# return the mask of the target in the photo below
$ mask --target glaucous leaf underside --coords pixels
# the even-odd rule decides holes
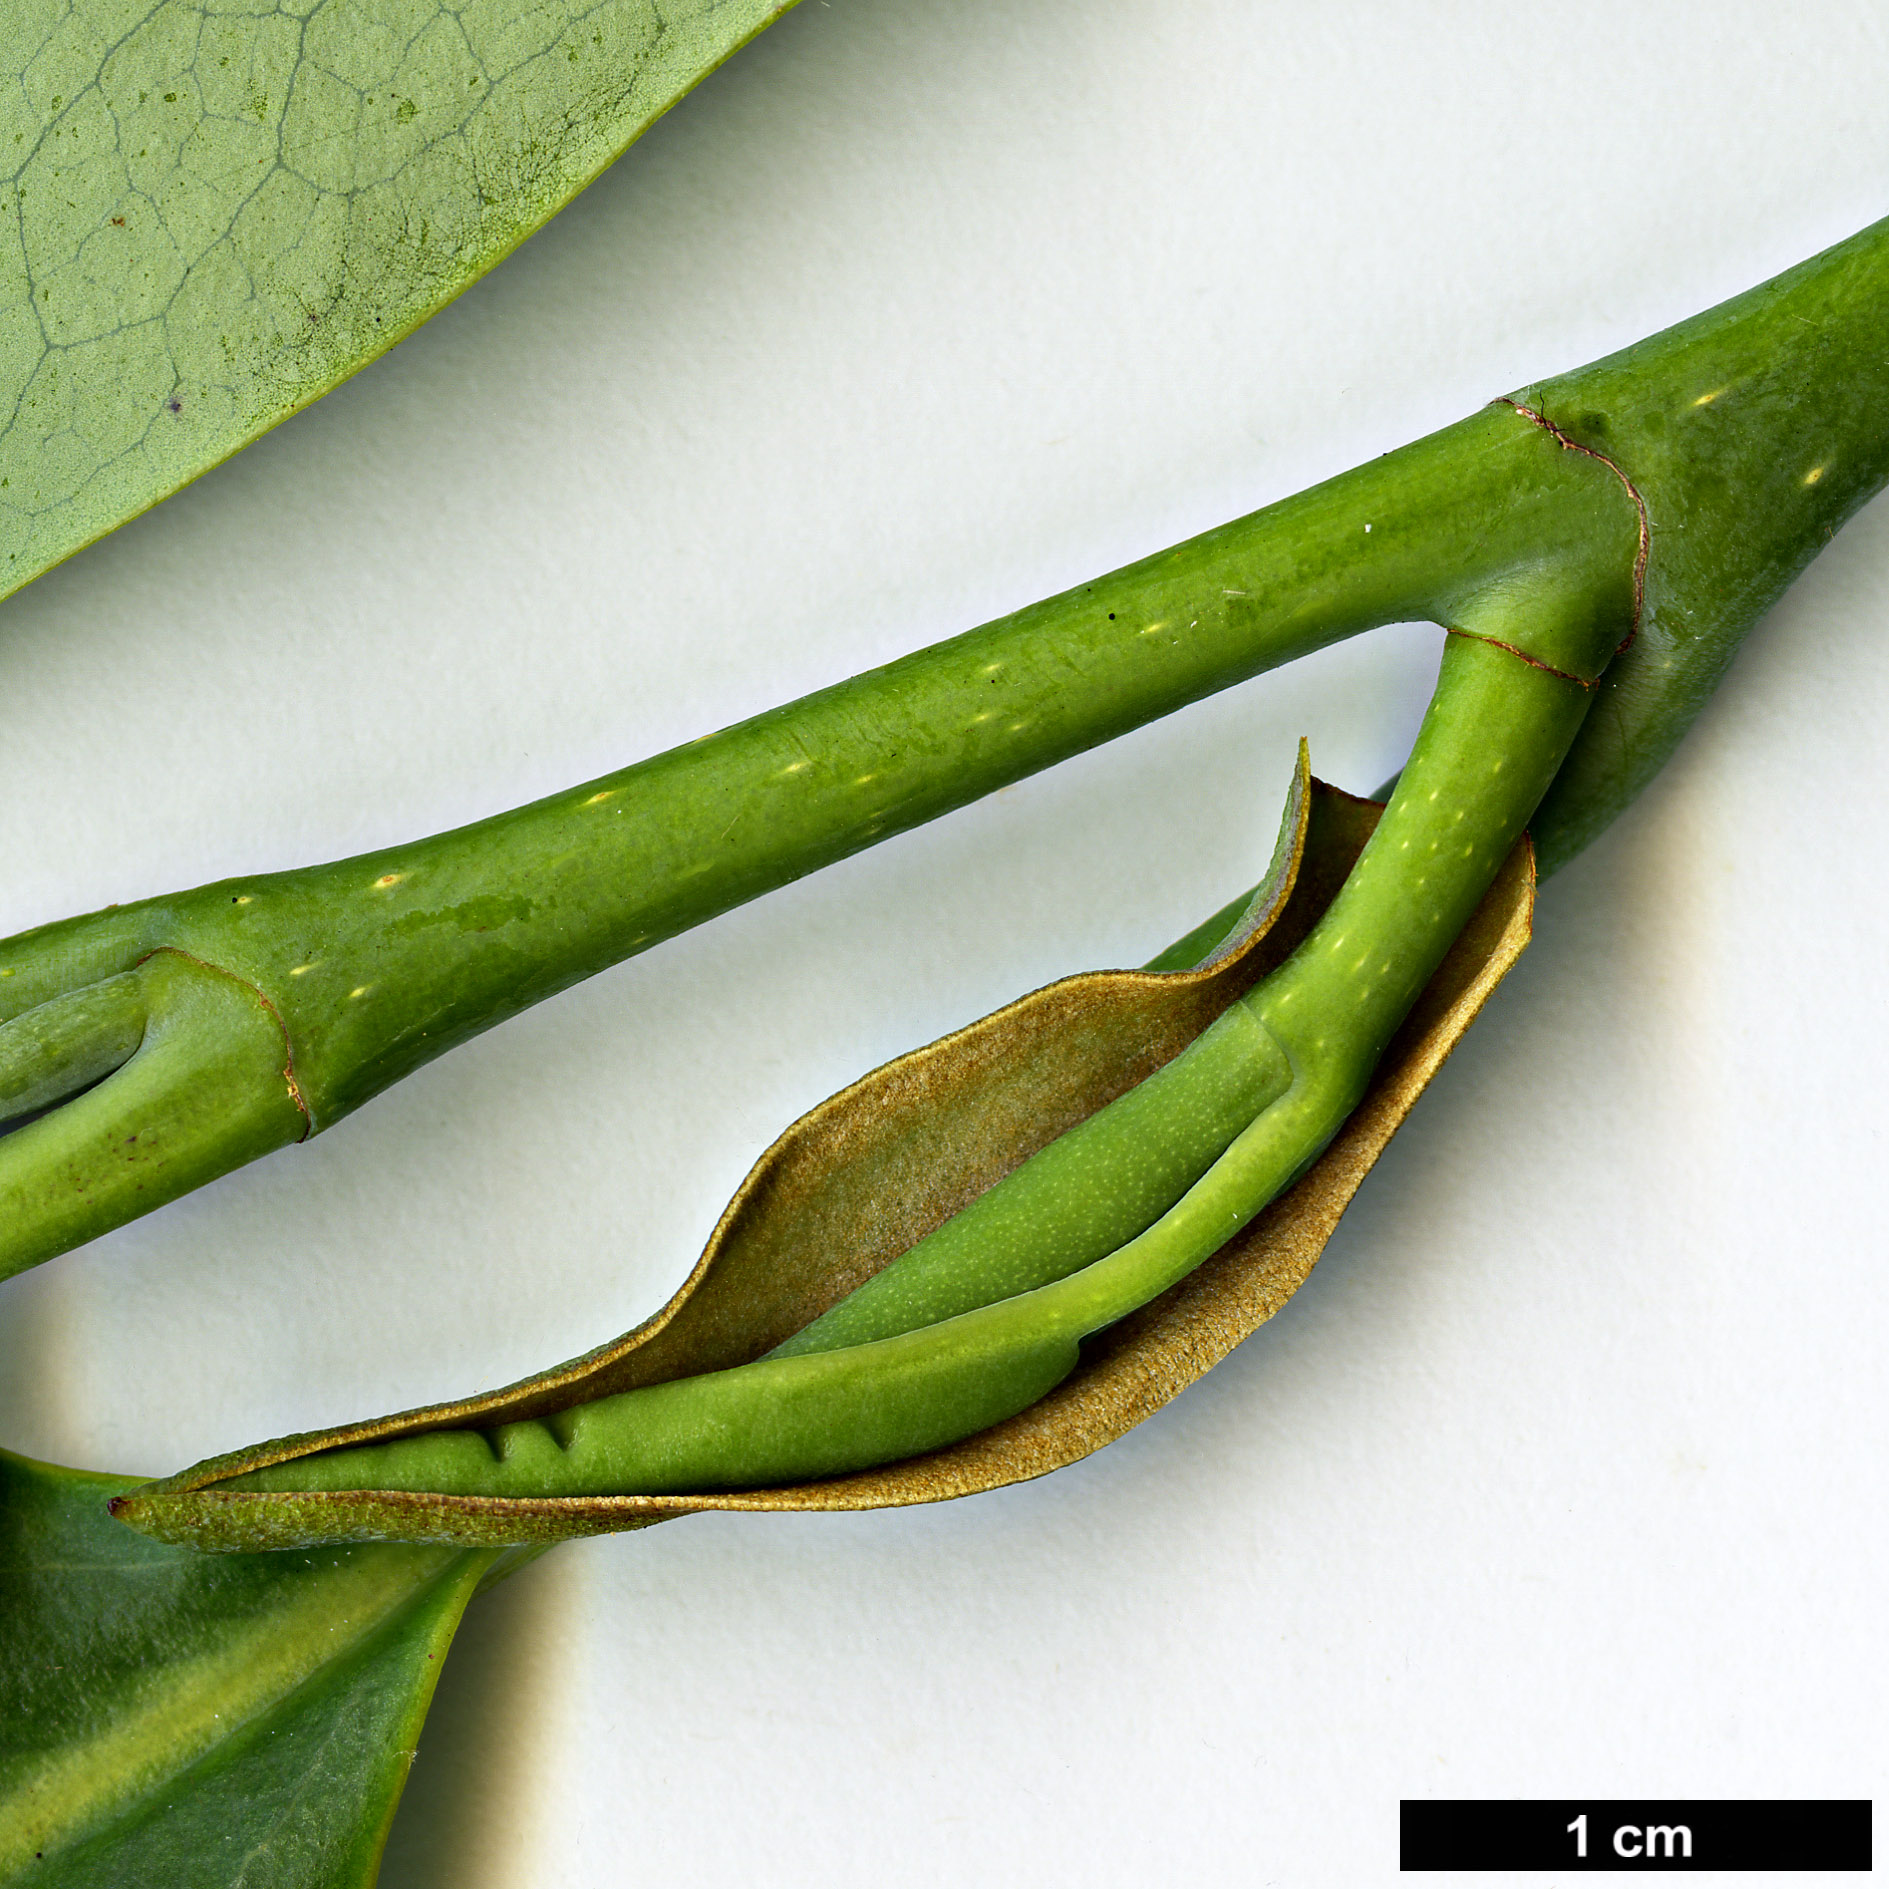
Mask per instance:
[[[597,175],[679,97],[792,4],[792,0],[479,0],[452,9],[421,0],[0,0],[0,596],[199,475],[375,358],[494,265]]]

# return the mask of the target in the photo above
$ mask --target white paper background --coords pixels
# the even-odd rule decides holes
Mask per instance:
[[[0,931],[213,877],[343,855],[526,801],[938,638],[1265,502],[1742,289],[1889,210],[1889,42],[1879,10],[1856,4],[1261,4],[1256,0],[807,0],[498,273],[350,387],[6,606],[0,725]],[[1538,942],[1387,1157],[1289,1311],[1153,1424],[1054,1481],[936,1510],[851,1518],[716,1519],[563,1549],[475,1607],[439,1696],[383,1880],[398,1889],[658,1884],[1383,1884],[1394,1876],[1400,1795],[1871,1795],[1883,1786],[1882,1166],[1889,509],[1843,533],[1755,640],[1679,757],[1624,822],[1544,894]],[[1301,731],[1326,777],[1363,790],[1400,761],[1435,666],[1436,632],[1402,628],[1251,684],[660,948],[450,1056],[329,1133],[4,1288],[0,1440],[59,1461],[154,1474],[235,1443],[503,1382],[623,1329],[667,1295],[750,1160],[786,1121],[867,1067],[1070,969],[1141,960],[1253,878]]]

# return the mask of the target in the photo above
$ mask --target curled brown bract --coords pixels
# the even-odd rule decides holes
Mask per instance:
[[[1151,1415],[1277,1311],[1305,1279],[1363,1177],[1529,938],[1535,872],[1524,840],[1392,1043],[1364,1100],[1312,1170],[1189,1278],[1088,1344],[1076,1372],[1036,1406],[953,1447],[877,1469],[789,1487],[684,1495],[508,1500],[385,1492],[270,1494],[218,1490],[223,1479],[298,1455],[432,1430],[537,1418],[584,1400],[753,1360],[800,1329],[1043,1145],[1172,1059],[1234,1000],[1292,952],[1341,885],[1382,809],[1310,780],[1302,762],[1274,869],[1244,923],[1206,963],[1189,971],[1096,972],[1059,981],[872,1073],[801,1118],[762,1157],[728,1206],[692,1276],[660,1313],[609,1345],[499,1392],[242,1451],[117,1500],[113,1508],[146,1532],[216,1550],[286,1547],[342,1538],[525,1544],[634,1528],[708,1509],[766,1511],[864,1509],[945,1500],[1036,1477],[1086,1456]]]

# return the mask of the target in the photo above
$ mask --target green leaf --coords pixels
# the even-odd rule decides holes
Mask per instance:
[[[203,8],[183,0],[104,0],[81,8],[50,0],[0,0],[0,595],[6,594],[213,466],[371,361],[492,267],[613,161],[663,111],[792,4],[792,0],[479,0],[450,11],[425,0],[285,0],[284,5]]]
[[[111,1522],[105,1502],[135,1481],[53,1467],[0,1451],[0,1881],[101,1889],[238,1889],[371,1884],[440,1668],[465,1604],[492,1563],[491,1555],[381,1545],[311,1554],[209,1557],[159,1546]]]

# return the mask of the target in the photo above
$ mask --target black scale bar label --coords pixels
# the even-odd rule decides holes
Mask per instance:
[[[1870,1871],[1872,1867],[1871,1800],[1591,1800],[1403,1800],[1401,1810],[1401,1870],[1518,1871]]]

